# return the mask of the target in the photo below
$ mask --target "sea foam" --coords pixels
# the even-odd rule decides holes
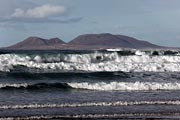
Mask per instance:
[[[156,55],[146,54],[145,52],[137,51],[136,51],[134,55],[121,55],[117,53],[119,52],[102,53],[94,52],[96,53],[82,54],[66,54],[44,55],[30,55],[10,54],[6,54],[0,55],[0,71],[10,72],[15,70],[15,72],[18,67],[18,71],[24,72],[23,71],[26,67],[26,72],[54,72],[52,71],[61,72],[76,71],[95,72],[106,71],[110,72],[114,71],[133,72],[180,72],[180,56],[176,55]]]
[[[101,82],[91,83],[87,82],[77,83],[69,83],[67,84],[73,88],[81,89],[96,90],[107,91],[105,90],[110,91],[108,90],[117,91],[117,90],[124,91],[139,91],[143,90],[144,91],[161,90],[180,90],[180,83],[178,82],[171,82],[167,83],[163,82],[141,82],[138,81],[134,82],[109,82],[111,83]]]
[[[180,101],[176,100],[178,101],[122,101],[106,102],[95,102],[79,103],[72,103],[56,104],[32,104],[16,105],[2,105],[1,104],[0,109],[30,109],[47,108],[56,108],[73,107],[92,107],[101,106],[105,107],[112,106],[125,106],[142,105],[180,105]]]

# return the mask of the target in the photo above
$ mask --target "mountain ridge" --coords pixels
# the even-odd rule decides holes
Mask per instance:
[[[117,48],[133,48],[137,49],[152,48],[164,48],[163,46],[159,46],[146,41],[139,40],[135,38],[123,35],[115,35],[108,33],[102,33],[100,34],[86,34],[80,35],[67,43],[62,40],[58,38],[45,39],[43,38],[33,36],[29,37],[23,41],[19,42],[14,45],[5,48],[3,49],[20,50],[50,50],[57,49],[61,50],[70,49],[78,49],[82,50],[91,49],[98,49]]]

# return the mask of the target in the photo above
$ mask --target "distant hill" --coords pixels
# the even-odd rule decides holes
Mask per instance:
[[[7,47],[9,49],[35,49],[39,47],[43,47],[46,48],[46,47],[48,48],[50,46],[62,44],[66,44],[65,42],[58,38],[46,39],[41,38],[37,37],[30,37],[28,38],[23,41],[11,46]]]
[[[48,40],[47,39],[48,45],[63,44],[66,44],[64,41],[58,38],[52,38]]]
[[[30,37],[26,39],[23,41],[11,46],[5,48],[3,49],[20,50],[50,50],[57,49],[59,50],[64,49],[62,50],[69,49],[73,49],[78,50],[76,49],[83,50],[98,49],[117,48],[134,48],[138,49],[151,48],[165,48],[146,41],[142,41],[128,36],[120,35],[115,35],[108,33],[104,33],[102,34],[89,34],[81,35],[77,37],[68,43],[66,43],[60,39],[59,38],[45,39],[37,37]]]
[[[91,34],[81,35],[69,42],[69,44],[82,45],[91,45],[91,46],[95,45],[106,46],[117,47],[134,48],[158,48],[161,46],[156,45],[146,41],[141,41],[134,38],[122,35],[114,35],[107,33],[103,33],[105,34]]]

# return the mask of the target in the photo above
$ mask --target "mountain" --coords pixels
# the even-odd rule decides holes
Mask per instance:
[[[128,36],[120,35],[115,35],[108,33],[105,33],[101,34],[89,34],[81,35],[77,37],[68,43],[66,43],[60,39],[58,38],[45,39],[37,37],[30,37],[26,39],[23,41],[11,46],[2,49],[21,50],[63,50],[67,49],[76,50],[85,50],[98,49],[117,48],[134,48],[138,49],[151,48],[166,48],[151,43],[146,41],[142,41]]]
[[[158,46],[149,42],[145,41],[141,41],[134,38],[122,35],[114,35],[107,33],[103,33],[105,34],[91,34],[81,35],[69,42],[68,44],[81,45],[88,45],[92,46],[96,45],[97,47],[97,45],[102,46],[117,47],[134,48],[158,48],[161,46]]]
[[[58,38],[46,39],[45,39],[38,37],[30,37],[28,38],[23,41],[11,46],[7,47],[9,49],[37,49],[38,47],[43,48],[43,47],[46,48],[51,47],[55,45],[63,44],[67,44],[66,43]]]
[[[66,44],[66,43],[58,38],[52,38],[47,41],[49,45],[62,44]]]

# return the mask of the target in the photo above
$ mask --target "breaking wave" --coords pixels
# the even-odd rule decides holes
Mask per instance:
[[[6,89],[4,90],[13,89],[25,89],[29,90],[34,89],[32,90],[41,89],[53,89],[57,88],[62,89],[73,89],[90,90],[108,91],[148,91],[165,90],[180,90],[180,83],[178,82],[168,82],[170,83],[162,82],[142,82],[136,81],[138,82],[108,82],[110,83],[103,82],[99,82],[93,83],[89,82],[85,82],[77,83],[79,82],[71,83],[41,83],[29,84],[25,83],[19,84],[0,84],[0,89]]]
[[[1,54],[0,57],[0,71],[5,72],[21,72],[42,73],[46,73],[71,72],[101,72],[106,71],[110,72],[114,71],[133,72],[142,72],[146,71],[151,72],[180,72],[180,57],[179,52],[165,51],[130,51],[109,51],[107,52],[100,52],[81,54],[59,54],[61,53],[55,54]]]
[[[82,83],[69,83],[67,84],[73,88],[80,89],[97,90],[103,90],[107,91],[111,90],[115,91],[119,90],[120,91],[144,91],[161,90],[180,90],[180,83],[176,82],[170,83],[171,82],[167,83],[163,82],[162,83],[158,82],[142,82],[136,81],[138,82],[113,82],[107,83],[103,82],[91,83],[86,82]]]

